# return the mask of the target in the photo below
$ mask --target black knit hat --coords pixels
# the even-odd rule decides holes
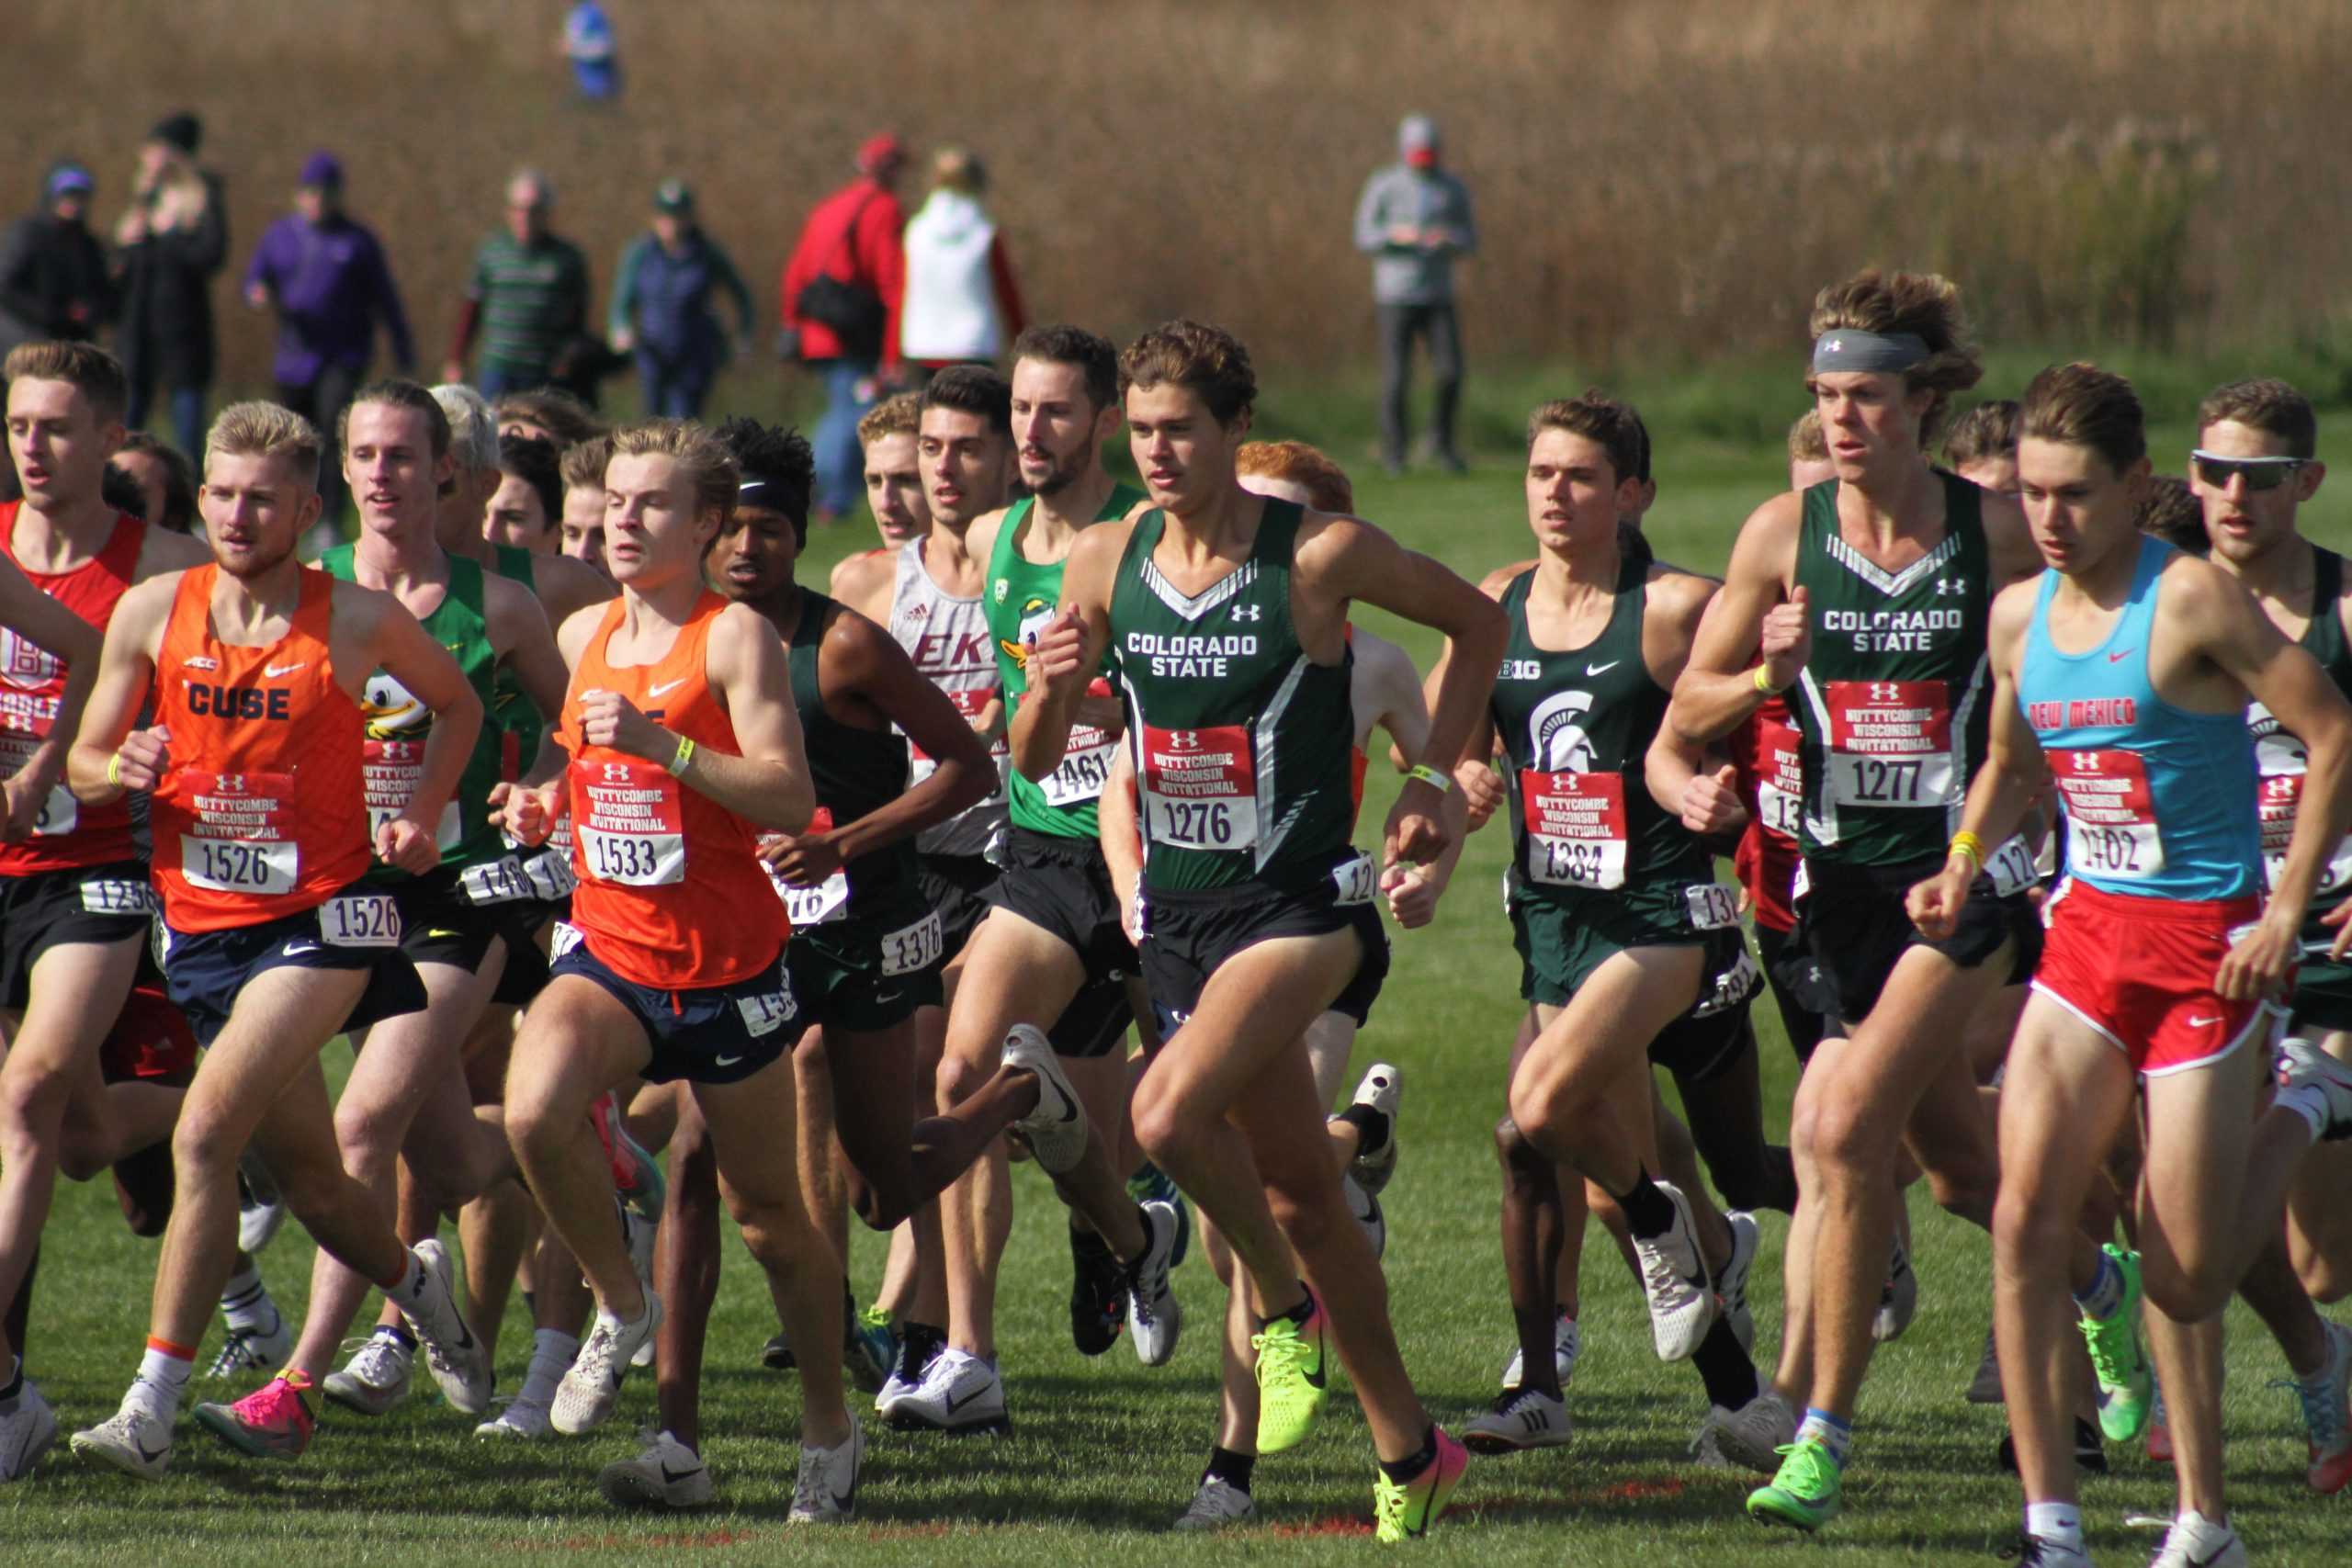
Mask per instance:
[[[180,111],[168,116],[157,122],[151,131],[149,140],[169,143],[186,155],[194,156],[200,143],[202,132],[201,122],[193,112]]]

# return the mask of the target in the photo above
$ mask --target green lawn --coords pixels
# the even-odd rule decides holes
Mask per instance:
[[[1207,1542],[1161,1533],[1190,1495],[1213,1432],[1217,1291],[1197,1258],[1176,1275],[1193,1328],[1171,1366],[1145,1372],[1123,1345],[1091,1364],[1069,1347],[1061,1211],[1032,1168],[1019,1167],[1016,1230],[1002,1288],[1001,1335],[1015,1435],[959,1444],[874,1429],[858,1525],[818,1537],[787,1529],[795,1424],[792,1380],[755,1370],[774,1318],[746,1257],[730,1248],[711,1350],[705,1419],[722,1505],[697,1516],[646,1517],[607,1508],[592,1486],[597,1466],[634,1451],[630,1429],[652,1413],[650,1379],[634,1381],[606,1433],[520,1449],[477,1445],[467,1423],[429,1399],[375,1422],[336,1416],[297,1465],[242,1461],[185,1421],[172,1476],[150,1487],[57,1457],[33,1481],[0,1491],[0,1558],[12,1562],[400,1563],[663,1559],[673,1548],[724,1563],[811,1558],[1032,1566],[1040,1562],[1332,1562],[1367,1552],[1372,1451],[1351,1404],[1340,1396],[1310,1444],[1259,1465],[1260,1527]],[[1705,1409],[1695,1372],[1657,1364],[1636,1293],[1605,1239],[1588,1249],[1584,1361],[1569,1396],[1577,1438],[1562,1452],[1474,1461],[1453,1517],[1416,1554],[1463,1562],[1734,1564],[1830,1555],[1842,1562],[1978,1562],[2015,1536],[2019,1495],[1992,1463],[2000,1414],[1961,1403],[1988,1316],[1984,1240],[1917,1198],[1914,1203],[1924,1298],[1915,1327],[1881,1358],[1864,1394],[1847,1517],[1813,1543],[1761,1532],[1739,1513],[1748,1477],[1690,1468],[1684,1452]],[[1455,1423],[1489,1398],[1510,1336],[1496,1231],[1498,1190],[1487,1132],[1502,1107],[1502,1068],[1516,1014],[1516,967],[1495,895],[1504,840],[1494,831],[1476,841],[1436,925],[1396,942],[1396,967],[1357,1061],[1386,1056],[1405,1069],[1404,1164],[1386,1198],[1396,1321],[1415,1376],[1439,1417]],[[139,1355],[153,1248],[127,1236],[104,1186],[65,1189],[45,1248],[33,1371],[70,1430],[109,1414]],[[1527,552],[1510,429],[1538,388],[1532,378],[1482,391],[1473,409],[1490,455],[1468,479],[1380,481],[1363,457],[1361,417],[1269,401],[1266,423],[1288,433],[1347,428],[1339,454],[1361,470],[1360,510],[1469,577]],[[2264,1562],[2344,1561],[2352,1500],[2317,1501],[2302,1486],[2303,1449],[2291,1399],[2264,1385],[2284,1371],[2265,1336],[2237,1311],[2230,1394],[2233,1479],[2242,1528]],[[1719,569],[1731,530],[1773,488],[1783,410],[1771,403],[1741,429],[1637,387],[1657,423],[1660,497],[1650,525],[1662,555],[1702,569]],[[2119,1450],[2114,1477],[2087,1486],[2090,1539],[2109,1562],[2143,1560],[2154,1538],[2122,1526],[2127,1513],[2170,1513],[2169,1471]],[[1763,1355],[1776,1339],[1781,1219],[1769,1216],[1754,1289]],[[290,1230],[263,1259],[281,1303],[299,1311],[311,1248]],[[1771,1117],[1783,1125],[1793,1067],[1768,1004],[1758,1010]],[[517,1303],[502,1349],[502,1386],[518,1383],[529,1346]],[[2323,509],[2335,539],[2352,536],[2352,484],[2338,483]],[[869,536],[862,527],[819,538],[808,576]],[[854,1272],[871,1290],[879,1247],[862,1237]],[[2185,449],[2184,409],[2161,432],[2160,450]],[[1366,819],[1378,822],[1389,786],[1376,783]]]

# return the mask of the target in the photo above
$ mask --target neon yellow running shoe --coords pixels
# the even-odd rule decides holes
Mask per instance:
[[[1750,1494],[1746,1505],[1749,1515],[1759,1522],[1783,1525],[1810,1533],[1833,1519],[1842,1507],[1841,1469],[1826,1446],[1815,1438],[1806,1438],[1777,1450],[1783,1461],[1772,1482]]]
[[[1256,1355],[1255,1373],[1261,1393],[1257,1444],[1260,1454],[1277,1452],[1297,1446],[1309,1435],[1328,1398],[1326,1316],[1320,1302],[1310,1290],[1307,1300],[1308,1313],[1304,1324],[1285,1315],[1272,1320],[1250,1340]]]
[[[1376,1472],[1374,1508],[1377,1540],[1383,1543],[1396,1543],[1421,1537],[1442,1517],[1467,1466],[1468,1454],[1464,1447],[1440,1428],[1433,1428],[1437,1452],[1422,1471],[1409,1481],[1400,1483],[1390,1480],[1385,1470]]]
[[[2140,1312],[2143,1292],[2139,1254],[2109,1244],[2102,1249],[2114,1262],[2123,1277],[2123,1297],[2116,1312],[2106,1319],[2084,1315],[2079,1322],[2098,1383],[2098,1411],[2100,1428],[2109,1442],[2131,1443],[2138,1439],[2149,1424],[2154,1404],[2154,1377],[2140,1339]]]

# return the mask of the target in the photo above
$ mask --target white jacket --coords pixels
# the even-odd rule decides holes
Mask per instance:
[[[904,238],[906,271],[901,317],[901,355],[909,361],[994,360],[1002,350],[1004,331],[989,260],[997,230],[978,203],[962,193],[944,188],[935,189],[908,223]]]

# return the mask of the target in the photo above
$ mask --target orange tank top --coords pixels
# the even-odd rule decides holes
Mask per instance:
[[[594,689],[618,693],[653,721],[714,752],[741,755],[730,719],[706,681],[708,631],[728,601],[706,590],[668,651],[653,664],[616,667],[605,662],[605,648],[624,616],[624,600],[611,601],[571,675],[558,736],[572,758],[567,775],[576,877],[571,918],[595,958],[632,983],[669,991],[739,983],[774,966],[789,929],[757,852],[757,830],[751,822],[674,778],[662,764],[582,742],[581,711],[582,694]]]
[[[61,781],[44,804],[29,838],[17,844],[0,845],[0,876],[15,876],[132,860],[136,856],[128,797],[104,806],[81,807]],[[14,773],[51,733],[66,681],[66,668],[56,657],[9,631],[0,628],[0,773]],[[107,541],[93,558],[61,574],[25,570],[31,583],[102,632],[132,578],[148,525],[129,515],[119,515]],[[13,533],[22,502],[0,502],[0,554],[22,569],[13,548]]]
[[[182,573],[156,660],[154,723],[168,729],[170,771],[152,797],[153,873],[171,928],[188,932],[236,929],[315,908],[368,871],[373,859],[362,781],[363,716],[358,704],[335,682],[330,655],[333,580],[321,570],[301,569],[298,601],[286,636],[266,647],[232,646],[218,640],[209,609],[219,569],[209,564]]]

